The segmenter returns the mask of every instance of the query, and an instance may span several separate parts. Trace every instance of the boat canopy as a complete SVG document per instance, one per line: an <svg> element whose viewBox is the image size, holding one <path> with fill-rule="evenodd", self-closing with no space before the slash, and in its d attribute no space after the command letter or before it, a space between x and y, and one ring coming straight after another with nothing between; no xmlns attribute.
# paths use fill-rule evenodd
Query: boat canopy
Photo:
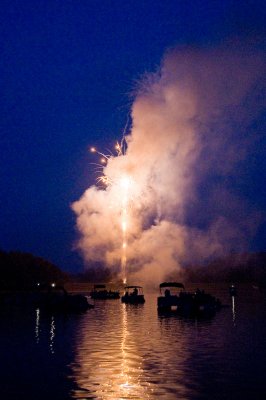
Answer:
<svg viewBox="0 0 266 400"><path fill-rule="evenodd" d="M106 285L102 284L96 284L95 286L94 284L94 289L105 289L106 287Z"/></svg>
<svg viewBox="0 0 266 400"><path fill-rule="evenodd" d="M183 289L185 288L183 284L178 282L164 282L160 284L160 288L171 287L181 288Z"/></svg>
<svg viewBox="0 0 266 400"><path fill-rule="evenodd" d="M125 286L125 289L134 289L134 288L138 289L142 289L142 287L140 286Z"/></svg>

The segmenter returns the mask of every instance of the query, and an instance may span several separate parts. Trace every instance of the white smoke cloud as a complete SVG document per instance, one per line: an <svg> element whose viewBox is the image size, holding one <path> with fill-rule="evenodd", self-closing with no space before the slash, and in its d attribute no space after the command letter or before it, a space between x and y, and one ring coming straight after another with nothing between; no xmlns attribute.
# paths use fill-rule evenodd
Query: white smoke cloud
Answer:
<svg viewBox="0 0 266 400"><path fill-rule="evenodd" d="M116 183L124 176L130 177L127 238L127 271L131 278L159 282L167 275L178 272L185 262L205 259L233 249L240 250L248 244L260 221L260 213L238 195L236 188L240 164L245 161L255 139L247 129L260 112L264 105L258 92L265 89L265 58L259 50L238 44L211 50L178 49L168 52L163 60L160 71L145 78L141 83L132 106L132 129L126 138L127 144L126 154L118 157L111 157L103 172L113 183L103 191L92 185L72 207L77 216L77 227L81 235L76 246L82 253L87 264L93 261L99 261L113 268L119 269L122 239L121 226L121 201L123 189Z"/></svg>

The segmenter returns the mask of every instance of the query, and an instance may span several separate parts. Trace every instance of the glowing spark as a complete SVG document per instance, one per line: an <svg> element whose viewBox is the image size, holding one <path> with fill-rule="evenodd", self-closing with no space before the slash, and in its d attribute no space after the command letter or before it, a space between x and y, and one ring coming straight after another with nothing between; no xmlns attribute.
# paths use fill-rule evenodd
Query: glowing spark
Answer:
<svg viewBox="0 0 266 400"><path fill-rule="evenodd" d="M109 183L109 181L107 177L103 175L104 176L101 176L97 178L97 182L103 183L103 184L107 186Z"/></svg>

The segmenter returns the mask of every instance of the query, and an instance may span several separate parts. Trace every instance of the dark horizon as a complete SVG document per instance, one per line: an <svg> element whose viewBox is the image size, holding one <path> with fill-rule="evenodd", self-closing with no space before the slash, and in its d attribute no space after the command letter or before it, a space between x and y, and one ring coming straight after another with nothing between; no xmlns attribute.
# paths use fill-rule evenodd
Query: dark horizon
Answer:
<svg viewBox="0 0 266 400"><path fill-rule="evenodd" d="M99 265L92 265L85 271L70 273L63 270L46 260L33 254L14 251L12 252L6 252L0 251L0 291L35 291L40 284L44 287L49 287L52 282L61 287L65 286L68 290L73 291L73 283L76 290L81 290L78 284L110 284L116 287L123 287L124 285L119 274L115 273L105 266ZM172 282L178 281L189 285L195 283L201 284L208 283L216 285L222 283L232 284L233 283L237 286L241 284L255 285L260 289L265 290L266 286L266 271L265 267L266 259L266 251L264 252L254 253L232 254L226 256L211 260L207 263L201 263L186 265L178 272L169 275L165 275L163 281ZM157 289L160 281L156 282L150 281L144 285L146 289ZM129 282L132 281L129 275Z"/></svg>

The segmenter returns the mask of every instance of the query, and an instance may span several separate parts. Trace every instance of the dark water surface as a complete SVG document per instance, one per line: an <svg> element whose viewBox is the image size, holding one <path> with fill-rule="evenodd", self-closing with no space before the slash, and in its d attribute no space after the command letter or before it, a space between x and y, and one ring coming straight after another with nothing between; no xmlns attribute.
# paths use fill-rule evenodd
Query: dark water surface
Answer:
<svg viewBox="0 0 266 400"><path fill-rule="evenodd" d="M248 286L241 286L233 305L227 286L210 286L206 289L230 306L222 310L209 320L200 320L158 316L156 304L157 294L145 294L146 304L137 306L124 305L118 300L95 302L95 308L80 315L57 315L45 314L38 310L27 311L16 308L0 310L1 329L0 334L0 398L4 400L15 399L58 399L167 399L214 399L255 400L266 399L266 295Z"/></svg>

